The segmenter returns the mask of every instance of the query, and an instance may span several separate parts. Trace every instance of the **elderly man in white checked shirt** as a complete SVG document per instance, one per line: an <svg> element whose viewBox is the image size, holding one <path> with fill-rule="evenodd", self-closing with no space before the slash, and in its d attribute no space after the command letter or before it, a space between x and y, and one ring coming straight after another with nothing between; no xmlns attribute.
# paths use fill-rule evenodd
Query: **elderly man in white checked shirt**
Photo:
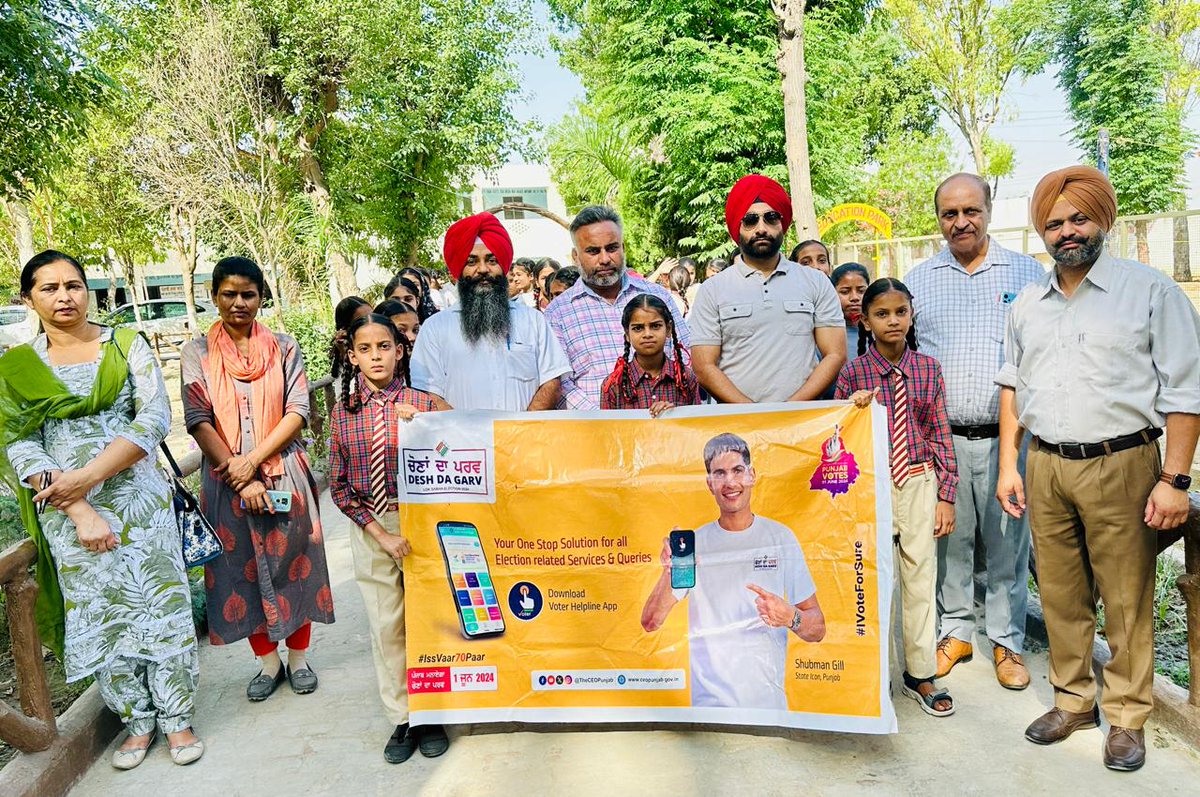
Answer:
<svg viewBox="0 0 1200 797"><path fill-rule="evenodd" d="M1035 259L1003 248L987 234L992 196L988 182L973 174L955 174L940 184L933 200L946 247L908 273L905 280L914 295L916 328L920 350L939 360L945 377L947 405L961 480L956 504L956 533L938 540L938 606L940 621L937 677L945 677L958 662L971 660L976 622L974 603L975 540L977 531L986 551L985 621L999 683L1008 689L1025 689L1030 677L1021 659L1024 639L1030 538L1027 520L1007 517L994 499L998 475L999 425L999 391L993 380L1004 361L1003 344L1008 313L1021 288L1044 276L1045 270Z"/></svg>

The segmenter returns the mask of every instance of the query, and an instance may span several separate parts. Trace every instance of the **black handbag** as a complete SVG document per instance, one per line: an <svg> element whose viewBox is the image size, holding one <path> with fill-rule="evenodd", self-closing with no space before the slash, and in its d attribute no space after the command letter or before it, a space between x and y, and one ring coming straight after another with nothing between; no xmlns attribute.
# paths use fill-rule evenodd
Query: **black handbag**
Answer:
<svg viewBox="0 0 1200 797"><path fill-rule="evenodd" d="M174 491L173 502L178 526L181 536L183 559L186 567L190 568L204 564L220 556L224 551L222 543L209 522L201 512L198 501L182 482L182 473L164 441L160 446L173 472L171 479Z"/></svg>

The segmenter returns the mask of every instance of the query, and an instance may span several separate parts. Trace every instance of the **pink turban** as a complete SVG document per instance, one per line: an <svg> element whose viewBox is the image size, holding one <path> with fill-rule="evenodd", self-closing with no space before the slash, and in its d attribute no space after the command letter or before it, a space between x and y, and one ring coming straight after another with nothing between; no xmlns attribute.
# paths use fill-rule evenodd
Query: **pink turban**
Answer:
<svg viewBox="0 0 1200 797"><path fill-rule="evenodd" d="M737 242L741 220L755 202L764 202L781 215L784 230L791 226L793 217L791 202L789 195L779 183L763 175L751 174L740 179L729 192L725 207L725 216L728 232L733 240Z"/></svg>
<svg viewBox="0 0 1200 797"><path fill-rule="evenodd" d="M451 276L458 281L477 239L480 239L497 260L506 275L513 261L513 247L508 232L497 218L491 213L483 212L463 219L453 224L446 232L443 249L444 258Z"/></svg>

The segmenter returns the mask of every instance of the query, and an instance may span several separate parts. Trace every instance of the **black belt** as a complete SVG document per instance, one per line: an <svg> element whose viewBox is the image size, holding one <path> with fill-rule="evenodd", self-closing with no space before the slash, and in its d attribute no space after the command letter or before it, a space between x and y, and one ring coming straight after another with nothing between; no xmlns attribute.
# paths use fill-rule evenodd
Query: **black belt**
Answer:
<svg viewBox="0 0 1200 797"><path fill-rule="evenodd" d="M1056 454L1064 458L1075 460L1089 459L1110 454L1148 444L1158 439L1162 434L1162 429L1149 428L1136 433L1099 442L1086 444L1074 443L1051 444L1034 435L1033 440L1039 449Z"/></svg>
<svg viewBox="0 0 1200 797"><path fill-rule="evenodd" d="M951 425L953 435L965 437L970 440L993 439L999 437L1000 430L998 422L994 424L970 425L965 426L955 425Z"/></svg>

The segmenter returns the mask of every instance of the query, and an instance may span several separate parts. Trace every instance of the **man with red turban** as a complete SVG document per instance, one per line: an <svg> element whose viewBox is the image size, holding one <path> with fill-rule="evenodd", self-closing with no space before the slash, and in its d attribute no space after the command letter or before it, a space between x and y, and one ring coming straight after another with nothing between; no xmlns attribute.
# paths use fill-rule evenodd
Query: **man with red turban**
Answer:
<svg viewBox="0 0 1200 797"><path fill-rule="evenodd" d="M700 284L689 318L692 329L692 362L697 378L709 393L724 403L738 403L816 400L832 385L846 359L846 333L838 297L826 274L789 261L780 254L784 236L792 221L791 199L779 183L763 175L749 175L736 182L726 200L725 219L729 234L741 250L731 266Z"/></svg>
<svg viewBox="0 0 1200 797"><path fill-rule="evenodd" d="M430 317L423 325L412 356L411 373L413 387L430 393L441 409L484 409L530 411L554 408L560 395L560 377L571 370L562 348L540 312L509 297L506 275L513 262L513 246L507 231L494 215L482 212L454 223L445 234L443 253L448 270L457 283L459 303Z"/></svg>
<svg viewBox="0 0 1200 797"><path fill-rule="evenodd" d="M1097 587L1106 608L1106 634L1113 656L1104 669L1103 711L1110 725L1102 753L1106 767L1127 771L1141 768L1146 754L1143 726L1152 709L1155 562L1158 532L1177 528L1189 514L1189 472L1200 431L1200 315L1171 277L1135 261L1115 258L1104 248L1106 234L1116 219L1117 197L1104 174L1088 166L1074 166L1049 174L1038 183L1031 204L1031 218L1056 266L1045 277L1022 291L1010 310L1005 343L1005 363L996 380L1001 387L998 498L1007 514L1019 518L1027 507L1042 590L1055 708L1029 725L1025 735L1032 743L1049 744L1099 723L1092 659ZM1017 467L1018 448L1026 430L1032 433L1024 484ZM1159 439L1166 427L1166 455L1160 459Z"/></svg>

